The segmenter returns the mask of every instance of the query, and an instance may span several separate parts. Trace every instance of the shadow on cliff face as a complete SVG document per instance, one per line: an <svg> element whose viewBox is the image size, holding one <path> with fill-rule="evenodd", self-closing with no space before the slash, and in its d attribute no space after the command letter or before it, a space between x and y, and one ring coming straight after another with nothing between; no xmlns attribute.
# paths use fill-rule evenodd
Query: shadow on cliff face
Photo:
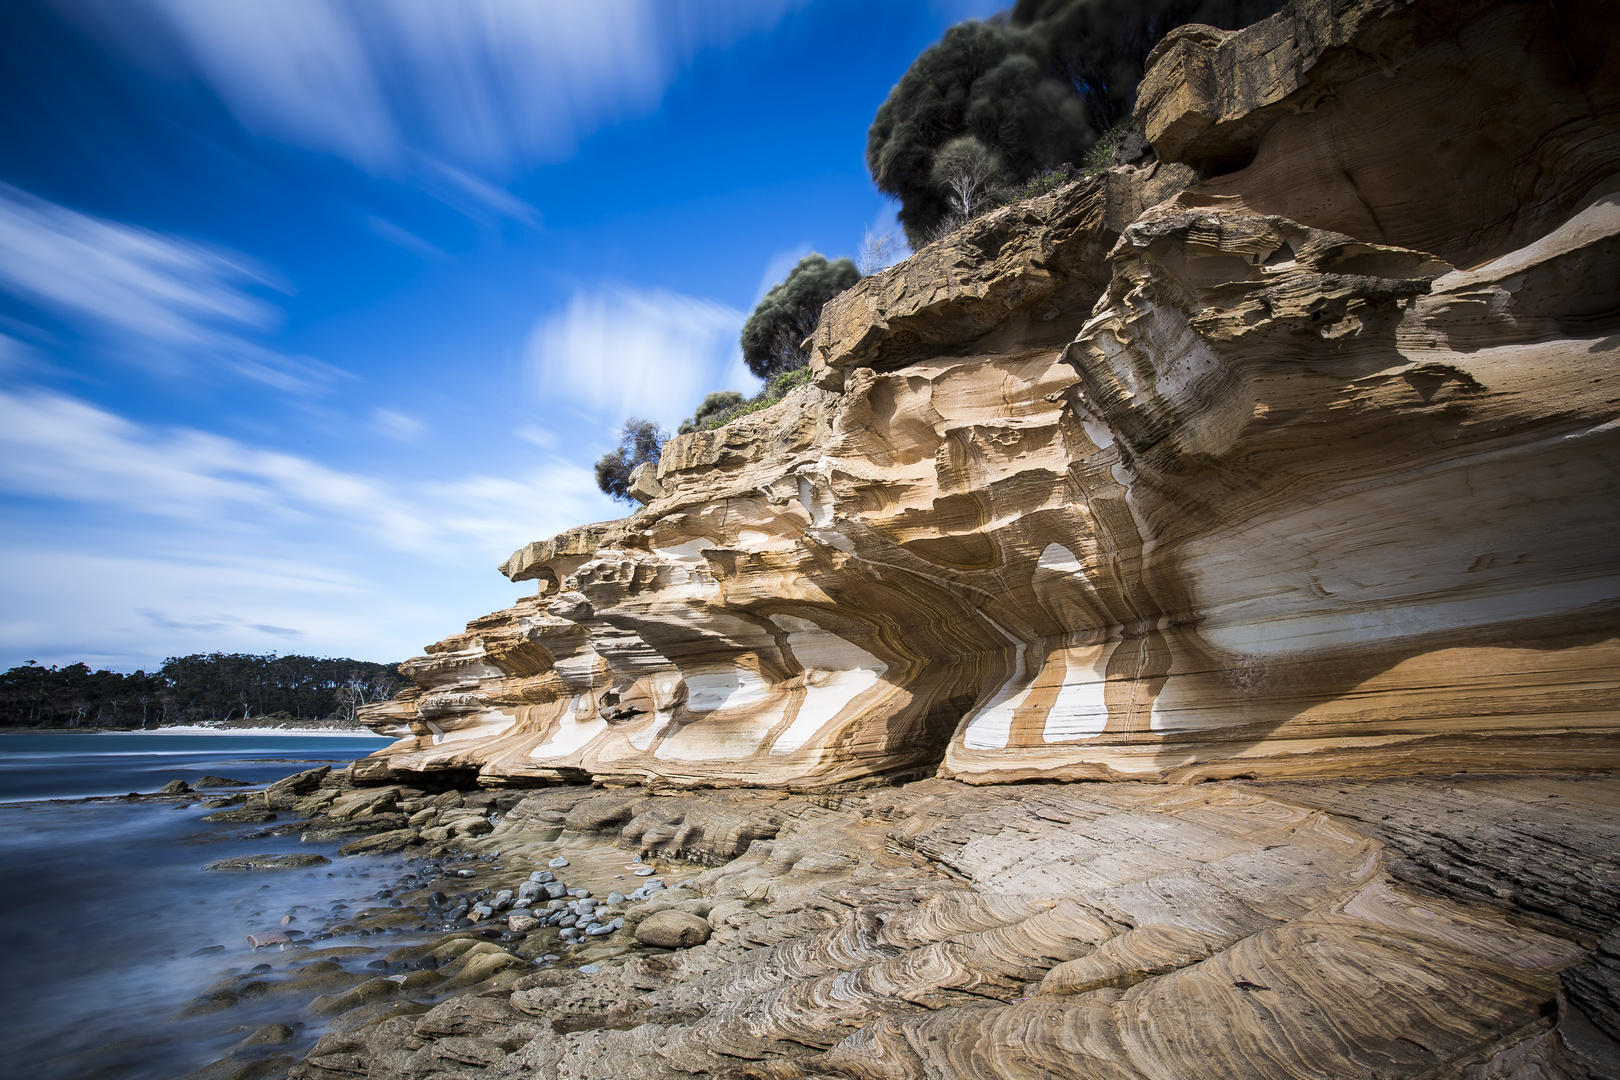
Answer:
<svg viewBox="0 0 1620 1080"><path fill-rule="evenodd" d="M1213 108L1206 126L1190 137L1182 132L1154 140L1161 157L1202 168L1210 195L1235 197L1252 209L1374 242L1433 252L1457 266L1472 267L1528 244L1614 185L1620 142L1612 119L1620 105L1620 9L1598 0L1515 3L1449 0L1378 20L1362 36L1334 49L1324 41L1297 90L1249 110ZM1238 70L1298 33L1287 11L1243 32L1252 42L1216 59L1213 86L1236 85ZM1156 82L1175 78L1168 64L1159 81L1150 70L1142 91L1152 135ZM1292 89L1290 75L1249 81L1267 92Z"/></svg>
<svg viewBox="0 0 1620 1080"><path fill-rule="evenodd" d="M1403 638L1397 641L1260 662L1228 657L1218 670L1188 674L1175 699L1196 699L1198 712L1224 701L1235 723L1176 731L1175 702L1153 726L1169 728L1155 735L1154 768L1173 781L1310 774L1383 775L1547 769L1565 771L1614 769L1611 673L1620 654L1620 604L1609 601L1559 616ZM1511 690L1484 693L1468 684L1510 680ZM1295 739L1309 760L1277 761ZM1245 757L1260 747L1271 749L1267 757ZM1154 706L1168 704L1156 693Z"/></svg>

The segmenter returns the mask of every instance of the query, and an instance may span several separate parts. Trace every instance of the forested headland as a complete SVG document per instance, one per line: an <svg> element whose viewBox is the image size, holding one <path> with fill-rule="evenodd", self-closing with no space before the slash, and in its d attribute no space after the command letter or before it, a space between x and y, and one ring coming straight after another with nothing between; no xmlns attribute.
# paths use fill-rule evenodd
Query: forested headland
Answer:
<svg viewBox="0 0 1620 1080"><path fill-rule="evenodd" d="M126 674L109 670L93 670L85 663L46 667L31 661L0 673L0 728L152 728L169 725L259 720L272 725L302 721L353 722L358 705L392 697L400 682L394 664L298 655L210 653L168 658L157 671Z"/></svg>

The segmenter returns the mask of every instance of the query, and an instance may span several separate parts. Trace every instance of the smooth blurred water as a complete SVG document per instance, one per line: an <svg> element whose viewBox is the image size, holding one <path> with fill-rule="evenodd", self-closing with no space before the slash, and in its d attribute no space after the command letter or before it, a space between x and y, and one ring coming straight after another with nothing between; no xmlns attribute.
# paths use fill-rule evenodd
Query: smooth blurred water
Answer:
<svg viewBox="0 0 1620 1080"><path fill-rule="evenodd" d="M0 1073L44 1080L164 1080L197 1068L263 1023L297 1020L300 1008L271 996L210 1016L177 1022L169 1018L225 971L243 971L273 956L249 950L246 934L280 927L280 918L299 905L320 910L339 900L357 903L395 875L399 857L343 859L332 844L302 844L297 836L264 836L258 827L204 823L201 805L129 801L47 802L48 796L154 790L175 776L191 780L206 773L263 783L311 767L311 761L349 760L385 744L383 740L280 736L166 736L138 735L0 736L0 798L36 800L0 804L0 1045L6 1049ZM202 870L205 862L238 854L314 850L333 859L332 865L278 872L233 873ZM189 954L215 944L225 951L198 957Z"/></svg>
<svg viewBox="0 0 1620 1080"><path fill-rule="evenodd" d="M324 762L342 763L366 755L388 744L387 739L371 736L162 735L149 733L0 734L0 802L149 793L176 777L190 782L209 774L261 784Z"/></svg>

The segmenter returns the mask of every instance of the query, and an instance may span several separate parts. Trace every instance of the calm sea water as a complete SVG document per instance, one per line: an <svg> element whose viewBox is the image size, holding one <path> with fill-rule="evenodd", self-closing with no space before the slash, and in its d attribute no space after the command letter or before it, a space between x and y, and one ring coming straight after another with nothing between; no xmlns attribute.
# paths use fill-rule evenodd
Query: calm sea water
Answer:
<svg viewBox="0 0 1620 1080"><path fill-rule="evenodd" d="M262 783L327 762L339 764L387 745L382 739L361 737L102 735L0 735L0 958L0 1045L6 1049L0 1073L44 1080L165 1080L198 1068L262 1024L285 1021L286 1004L269 997L216 1015L175 1022L173 1013L225 972L246 970L267 956L249 951L246 934L279 927L281 917L299 905L316 908L364 897L397 872L398 858L342 858L333 845L301 844L297 836L262 836L256 827L201 822L209 811L196 804L44 801L155 790L176 777L191 781L208 774ZM220 873L200 869L207 861L241 854L314 850L335 860L327 867L269 873Z"/></svg>
<svg viewBox="0 0 1620 1080"><path fill-rule="evenodd" d="M305 760L340 763L366 755L387 744L387 740L371 736L172 735L148 733L70 734L26 734L0 734L0 802L119 795L135 792L153 792L173 778L185 779L188 783L210 774L259 784L314 766Z"/></svg>

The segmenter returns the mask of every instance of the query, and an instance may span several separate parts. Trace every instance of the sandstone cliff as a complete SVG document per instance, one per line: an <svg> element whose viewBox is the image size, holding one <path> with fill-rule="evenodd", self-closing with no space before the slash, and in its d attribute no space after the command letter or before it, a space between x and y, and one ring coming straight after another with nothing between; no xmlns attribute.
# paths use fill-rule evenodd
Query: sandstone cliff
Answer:
<svg viewBox="0 0 1620 1080"><path fill-rule="evenodd" d="M940 776L977 784L1037 778L1154 780L1620 767L1620 388L1620 14L1614 5L1308 0L1236 33L1184 26L1152 56L1137 116L1157 155L983 218L833 301L812 341L814 383L765 412L669 443L637 514L526 546L501 567L539 595L476 621L404 666L416 687L365 718L400 740L358 770L376 778L442 770L490 786L592 778L615 784L826 787L867 775Z"/></svg>

